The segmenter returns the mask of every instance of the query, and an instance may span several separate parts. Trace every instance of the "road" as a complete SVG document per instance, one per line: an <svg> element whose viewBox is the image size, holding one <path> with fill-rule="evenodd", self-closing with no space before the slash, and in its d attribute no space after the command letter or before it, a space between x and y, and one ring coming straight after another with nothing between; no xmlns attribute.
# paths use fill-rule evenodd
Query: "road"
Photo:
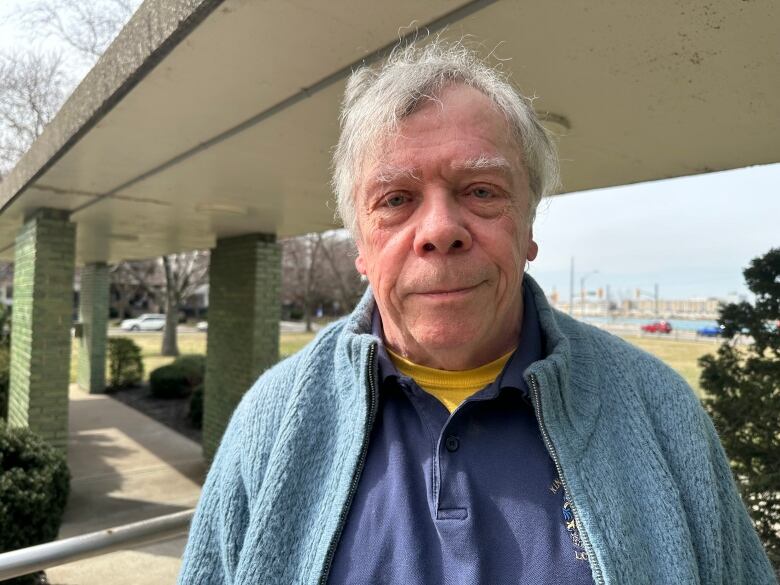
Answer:
<svg viewBox="0 0 780 585"><path fill-rule="evenodd" d="M698 336L695 331L675 329L670 334L658 333L648 333L641 331L640 327L630 324L611 324L591 323L595 326L622 337L629 336L647 337L647 338L706 343L706 344L719 345L724 339L720 337L708 337ZM741 336L738 340L738 344L742 345L752 342L751 338L747 336Z"/></svg>
<svg viewBox="0 0 780 585"><path fill-rule="evenodd" d="M289 321L280 321L280 332L285 333L303 333L305 330L305 324L301 322ZM108 332L108 336L116 336L155 333L154 331L125 331L118 327L109 327ZM179 325L176 332L183 333L201 333L205 335L206 331L199 331L195 326L187 325ZM320 329L320 325L314 323L313 326L315 332Z"/></svg>

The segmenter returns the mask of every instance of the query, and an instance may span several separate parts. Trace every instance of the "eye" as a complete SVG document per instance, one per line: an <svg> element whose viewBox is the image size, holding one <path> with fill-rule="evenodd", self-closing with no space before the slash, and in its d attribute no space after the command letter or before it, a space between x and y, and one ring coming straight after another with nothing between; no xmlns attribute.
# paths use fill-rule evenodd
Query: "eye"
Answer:
<svg viewBox="0 0 780 585"><path fill-rule="evenodd" d="M492 190L483 186L478 186L473 188L468 192L473 196L478 199L487 199L493 196L494 194Z"/></svg>
<svg viewBox="0 0 780 585"><path fill-rule="evenodd" d="M406 202L406 196L402 194L391 194L386 196L384 201L386 206L391 208L395 207L399 207L401 205Z"/></svg>

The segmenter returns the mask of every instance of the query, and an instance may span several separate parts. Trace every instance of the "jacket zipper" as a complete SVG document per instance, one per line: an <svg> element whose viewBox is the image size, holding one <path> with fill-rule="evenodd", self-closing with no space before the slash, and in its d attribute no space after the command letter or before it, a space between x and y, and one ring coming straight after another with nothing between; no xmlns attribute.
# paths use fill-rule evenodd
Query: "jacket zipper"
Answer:
<svg viewBox="0 0 780 585"><path fill-rule="evenodd" d="M371 429L375 418L376 388L374 368L376 349L376 343L372 343L369 347L367 366L367 377L369 386L368 401L368 414L366 424L364 428L364 436L357 467L351 481L350 488L348 492L346 502L341 512L336 530L326 555L323 572L319 581L319 585L326 585L334 555L344 527L345 521L359 482L365 462Z"/></svg>
<svg viewBox="0 0 780 585"><path fill-rule="evenodd" d="M529 377L531 384L536 415L544 442L553 461L557 472L565 491L568 494L572 512L580 529L580 535L591 567L596 581L596 585L604 585L604 578L592 548L587 532L578 515L572 494L568 486L556 452L553 446L544 423L541 406L538 382L535 375L531 374Z"/></svg>

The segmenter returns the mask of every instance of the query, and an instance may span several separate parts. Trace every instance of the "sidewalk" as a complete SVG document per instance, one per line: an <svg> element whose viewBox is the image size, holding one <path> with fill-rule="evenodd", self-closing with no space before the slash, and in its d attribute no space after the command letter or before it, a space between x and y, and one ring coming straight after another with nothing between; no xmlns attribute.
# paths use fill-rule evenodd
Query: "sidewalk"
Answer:
<svg viewBox="0 0 780 585"><path fill-rule="evenodd" d="M68 458L72 476L71 491L59 538L82 534L188 509L194 507L200 494L200 485L205 469L199 445L129 407L105 395L90 395L72 385L70 391ZM152 585L174 584L186 538L181 538L92 558L46 570L52 585L134 585L141 583Z"/></svg>

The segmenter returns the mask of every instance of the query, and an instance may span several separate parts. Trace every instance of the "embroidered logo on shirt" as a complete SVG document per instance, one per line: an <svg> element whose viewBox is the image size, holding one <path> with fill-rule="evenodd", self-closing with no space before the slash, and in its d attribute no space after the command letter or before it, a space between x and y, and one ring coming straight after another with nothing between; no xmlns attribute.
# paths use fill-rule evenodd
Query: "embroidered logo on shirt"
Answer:
<svg viewBox="0 0 780 585"><path fill-rule="evenodd" d="M568 494L563 490L564 500L562 508L562 517L566 529L573 543L575 556L576 560L588 561L588 557L581 539L577 523ZM552 483L549 488L552 493L557 494L563 489L563 485L560 479L556 478Z"/></svg>

